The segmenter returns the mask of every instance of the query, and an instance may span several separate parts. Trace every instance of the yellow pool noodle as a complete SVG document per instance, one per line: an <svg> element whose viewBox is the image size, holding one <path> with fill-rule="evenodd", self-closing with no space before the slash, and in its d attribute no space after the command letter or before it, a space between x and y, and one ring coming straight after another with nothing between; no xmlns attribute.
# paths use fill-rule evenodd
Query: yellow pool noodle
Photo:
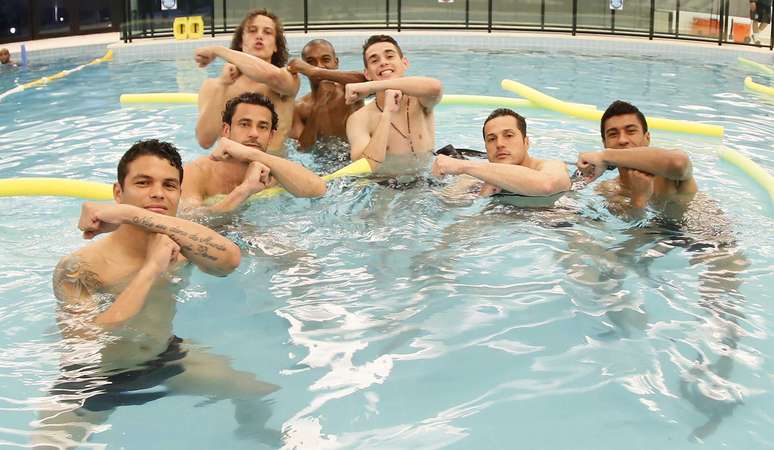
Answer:
<svg viewBox="0 0 774 450"><path fill-rule="evenodd" d="M730 163L741 170L768 193L772 206L774 206L774 177L753 161L740 153L729 148L726 148L721 151L720 156L722 159Z"/></svg>
<svg viewBox="0 0 774 450"><path fill-rule="evenodd" d="M146 93L144 94L122 94L119 100L121 104L146 104L150 103L159 104L196 104L198 100L198 93Z"/></svg>
<svg viewBox="0 0 774 450"><path fill-rule="evenodd" d="M529 100L507 97L475 95L460 95L450 94L444 96L440 105L505 107L518 108L538 108L539 106ZM196 104L198 100L198 93L145 93L143 94L122 94L119 99L120 104ZM578 108L595 109L594 105L570 103Z"/></svg>
<svg viewBox="0 0 774 450"><path fill-rule="evenodd" d="M9 179L0 179L0 197L25 196L58 196L73 197L91 200L113 200L113 188L111 184L88 181L56 178L11 178ZM330 174L321 177L326 181L347 176L355 176L371 174L370 164L364 159L360 159ZM286 189L279 187L264 190L252 196L251 199L264 198L270 198L282 193Z"/></svg>
<svg viewBox="0 0 774 450"><path fill-rule="evenodd" d="M20 92L35 87L44 85L54 80L63 78L74 72L81 70L85 67L103 62L112 60L112 50L108 50L104 56L100 58L97 58L90 62L72 69L61 71L53 75L46 77L42 77L36 80L17 86L12 89L0 94L0 101L9 95Z"/></svg>
<svg viewBox="0 0 774 450"><path fill-rule="evenodd" d="M516 81L506 79L501 82L502 88L521 96L544 108L582 119L599 122L602 116L602 111L580 108L547 95ZM705 124L687 121L648 117L648 124L650 128L670 131L719 137L723 136L724 130L722 126Z"/></svg>
<svg viewBox="0 0 774 450"><path fill-rule="evenodd" d="M738 58L739 63L755 69L765 74L774 75L774 69L766 65L741 57Z"/></svg>
<svg viewBox="0 0 774 450"><path fill-rule="evenodd" d="M774 87L768 87L757 83L753 81L751 77L746 77L744 81L744 86L749 90L771 96L774 96Z"/></svg>
<svg viewBox="0 0 774 450"><path fill-rule="evenodd" d="M338 170L330 174L325 175L320 178L327 182L339 178L349 176L359 176L371 174L371 166L365 158L361 158ZM251 196L249 199L251 201L256 199L271 198L286 192L286 189L282 187L275 187L263 190Z"/></svg>
<svg viewBox="0 0 774 450"><path fill-rule="evenodd" d="M74 197L93 200L111 200L113 197L112 185L103 183L88 181L67 179L51 178L13 178L9 179L0 179L0 197L19 196L59 196Z"/></svg>

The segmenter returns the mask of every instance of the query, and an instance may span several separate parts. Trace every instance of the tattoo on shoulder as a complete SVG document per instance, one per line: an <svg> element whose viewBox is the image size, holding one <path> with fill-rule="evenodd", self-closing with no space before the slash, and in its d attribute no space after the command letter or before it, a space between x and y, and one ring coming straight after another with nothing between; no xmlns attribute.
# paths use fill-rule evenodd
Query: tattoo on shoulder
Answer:
<svg viewBox="0 0 774 450"><path fill-rule="evenodd" d="M76 289L85 289L87 294L91 294L101 290L104 285L98 274L92 269L88 263L78 256L68 256L60 261L54 270L53 281L54 292L57 298L64 299Z"/></svg>

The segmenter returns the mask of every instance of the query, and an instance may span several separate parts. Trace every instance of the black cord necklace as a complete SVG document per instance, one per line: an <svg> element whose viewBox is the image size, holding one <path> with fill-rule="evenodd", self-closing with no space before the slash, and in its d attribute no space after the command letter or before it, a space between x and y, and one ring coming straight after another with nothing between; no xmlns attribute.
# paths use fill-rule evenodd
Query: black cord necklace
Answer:
<svg viewBox="0 0 774 450"><path fill-rule="evenodd" d="M401 136L405 139L408 140L412 153L415 153L413 142L411 138L410 113L409 115L410 105L410 97L407 97L406 118L407 125L407 129L408 133L404 134L391 120L390 124L395 131ZM377 99L374 102L377 108L381 112L383 112L383 108L379 106Z"/></svg>

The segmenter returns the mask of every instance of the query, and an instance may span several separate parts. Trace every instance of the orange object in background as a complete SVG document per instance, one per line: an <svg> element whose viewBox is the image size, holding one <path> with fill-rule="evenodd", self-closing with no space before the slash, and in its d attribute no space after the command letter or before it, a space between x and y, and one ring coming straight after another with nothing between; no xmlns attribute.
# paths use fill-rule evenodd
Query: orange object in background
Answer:
<svg viewBox="0 0 774 450"><path fill-rule="evenodd" d="M731 32L732 38L734 42L741 43L748 42L751 34L751 24L747 23L733 23Z"/></svg>
<svg viewBox="0 0 774 450"><path fill-rule="evenodd" d="M717 36L719 31L719 19L703 18L694 17L692 23L691 30L692 34L702 36Z"/></svg>

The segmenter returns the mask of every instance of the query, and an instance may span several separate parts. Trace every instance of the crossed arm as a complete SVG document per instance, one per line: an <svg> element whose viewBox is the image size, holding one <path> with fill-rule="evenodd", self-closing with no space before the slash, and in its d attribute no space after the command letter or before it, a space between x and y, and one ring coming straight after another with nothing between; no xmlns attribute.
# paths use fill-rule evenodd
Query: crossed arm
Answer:
<svg viewBox="0 0 774 450"><path fill-rule="evenodd" d="M237 268L240 262L241 254L239 247L231 241L205 226L177 217L154 213L141 208L126 204L101 204L88 202L83 204L79 226L85 238L90 239L99 234L113 231L122 225L132 225L143 229L148 232L166 235L180 247L180 253L206 273L218 276L225 276Z"/></svg>
<svg viewBox="0 0 774 450"><path fill-rule="evenodd" d="M223 198L214 204L207 206L202 206L206 198L205 183L204 178L209 176L201 170L196 161L192 163L184 167L186 176L183 182L181 203L187 210L194 209L196 213L202 212L206 214L222 214L232 212L238 208L252 195L266 188L270 181L270 168L258 162L249 163L243 181Z"/></svg>
<svg viewBox="0 0 774 450"><path fill-rule="evenodd" d="M294 97L298 91L300 84L297 75L292 74L286 69L277 67L260 59L247 54L222 47L214 46L197 49L195 58L200 67L206 66L219 57L229 63L224 66L222 74L216 78L207 79L200 90L198 99L199 115L196 127L196 134L199 144L204 148L210 148L216 141L220 133L222 121L221 117L227 94L228 89L242 74L255 81L266 84L272 91L276 92L281 96L289 96Z"/></svg>
<svg viewBox="0 0 774 450"><path fill-rule="evenodd" d="M197 49L195 58L200 67L206 66L216 58L220 58L235 66L240 73L257 82L264 83L273 91L282 96L289 96L293 97L297 94L300 85L298 77L290 72L285 68L279 68L270 63L246 53L233 50L219 46L214 46Z"/></svg>
<svg viewBox="0 0 774 450"><path fill-rule="evenodd" d="M177 263L181 253L205 272L223 277L239 265L241 256L239 248L230 241L204 226L178 218L154 213L129 205L84 203L79 224L85 238L90 239L98 234L113 231L123 224L130 224L144 229L149 232L145 258L142 265L132 279L106 311L94 315L93 323L103 326L115 326L133 317L143 308L154 282L173 264ZM93 296L106 288L99 271L105 271L105 264L80 254L74 254L62 259L54 270L53 283L55 296L71 311L82 313L95 313L98 308Z"/></svg>
<svg viewBox="0 0 774 450"><path fill-rule="evenodd" d="M440 102L443 96L443 92L442 83L437 79L426 77L402 77L394 79L373 81L368 81L360 83L351 83L346 85L346 102L350 104L376 93L387 90L398 90L404 95L415 97L419 100L420 104L429 112L436 104Z"/></svg>
<svg viewBox="0 0 774 450"><path fill-rule="evenodd" d="M640 147L636 148L616 149L606 149L602 151L579 153L577 165L584 173L593 171L595 179L601 175L607 166L613 166L637 170L676 181L687 181L692 179L692 165L689 157L685 152L678 150L668 150L650 147Z"/></svg>
<svg viewBox="0 0 774 450"><path fill-rule="evenodd" d="M298 197L320 197L324 195L327 189L324 181L313 172L296 162L272 155L252 147L243 145L224 137L220 141L218 148L214 151L211 157L216 160L230 158L248 163L257 162L269 168L271 174L288 192Z"/></svg>
<svg viewBox="0 0 774 450"><path fill-rule="evenodd" d="M564 163L560 161L548 160L543 162L542 167L538 170L519 165L496 163L481 161L458 160L440 154L435 160L433 166L433 174L437 176L448 174L466 174L510 192L530 196L549 196L570 189L570 180Z"/></svg>
<svg viewBox="0 0 774 450"><path fill-rule="evenodd" d="M347 137L351 147L350 156L353 161L363 158L367 159L372 170L376 170L384 161L386 157L386 151L390 129L392 111L386 107L383 112L379 115L378 123L373 131L369 133L368 126L369 119L363 108L348 118L346 126Z"/></svg>
<svg viewBox="0 0 774 450"><path fill-rule="evenodd" d="M288 65L288 70L292 73L301 73L315 81L332 81L344 85L351 83L356 83L365 82L366 78L362 72L354 71L344 71L321 68L310 64L298 58L293 58Z"/></svg>

